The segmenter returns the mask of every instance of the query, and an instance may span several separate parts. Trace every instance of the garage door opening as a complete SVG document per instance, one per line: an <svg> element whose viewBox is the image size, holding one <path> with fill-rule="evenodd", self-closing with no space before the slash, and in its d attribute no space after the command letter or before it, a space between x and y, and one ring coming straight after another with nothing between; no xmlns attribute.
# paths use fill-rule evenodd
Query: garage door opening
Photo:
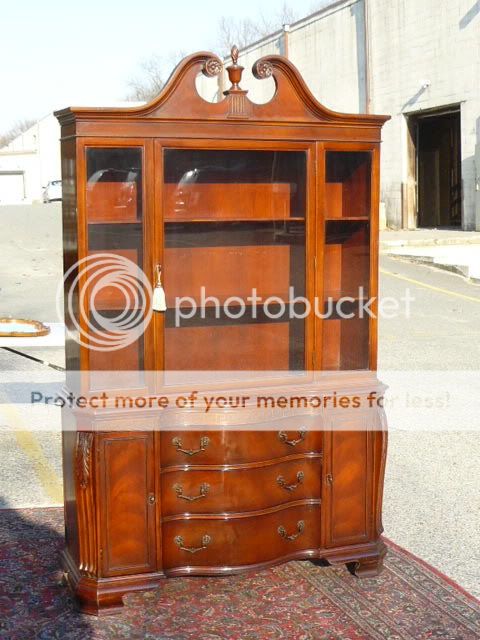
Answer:
<svg viewBox="0 0 480 640"><path fill-rule="evenodd" d="M416 176L417 228L460 228L462 220L462 189L460 131L460 112L458 108L447 112L432 112L411 117L416 136L412 136L416 149Z"/></svg>
<svg viewBox="0 0 480 640"><path fill-rule="evenodd" d="M24 174L20 171L0 171L0 205L9 204L18 204L23 202L25 198Z"/></svg>

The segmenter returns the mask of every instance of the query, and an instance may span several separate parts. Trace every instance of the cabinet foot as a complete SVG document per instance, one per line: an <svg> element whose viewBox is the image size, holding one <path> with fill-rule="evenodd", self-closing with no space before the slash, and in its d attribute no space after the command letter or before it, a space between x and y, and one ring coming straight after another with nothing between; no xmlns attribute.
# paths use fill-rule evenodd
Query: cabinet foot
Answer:
<svg viewBox="0 0 480 640"><path fill-rule="evenodd" d="M345 563L351 574L359 578L367 578L379 576L383 568L383 555L378 555L378 556L362 558L354 562Z"/></svg>
<svg viewBox="0 0 480 640"><path fill-rule="evenodd" d="M138 574L134 576L121 576L113 578L98 578L87 575L79 571L68 552L64 551L62 555L62 563L64 567L63 578L73 595L76 608L83 613L98 616L108 615L116 613L124 607L123 598L125 594L157 588L165 576L161 573Z"/></svg>

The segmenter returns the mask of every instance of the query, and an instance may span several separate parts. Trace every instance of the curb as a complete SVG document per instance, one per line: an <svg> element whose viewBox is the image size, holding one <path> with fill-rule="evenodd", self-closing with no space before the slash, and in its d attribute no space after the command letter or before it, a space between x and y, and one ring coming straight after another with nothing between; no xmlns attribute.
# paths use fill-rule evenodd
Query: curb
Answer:
<svg viewBox="0 0 480 640"><path fill-rule="evenodd" d="M473 244L480 244L480 232L478 237L469 237L463 238L459 237L447 238L413 239L385 240L380 239L380 250L395 249L406 247L420 247L445 246Z"/></svg>
<svg viewBox="0 0 480 640"><path fill-rule="evenodd" d="M388 252L382 251L382 255L387 255L392 258L399 258L414 264L418 264L435 268L452 273L453 273L462 277L468 282L476 285L480 285L480 278L469 276L469 267L466 265L454 265L435 262L433 257L429 256L415 256L407 254L390 253Z"/></svg>

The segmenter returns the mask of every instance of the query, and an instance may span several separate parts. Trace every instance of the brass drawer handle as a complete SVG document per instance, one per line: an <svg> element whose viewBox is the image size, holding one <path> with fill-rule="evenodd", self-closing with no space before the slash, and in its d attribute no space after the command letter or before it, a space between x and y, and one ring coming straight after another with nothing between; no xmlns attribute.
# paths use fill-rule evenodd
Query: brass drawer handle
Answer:
<svg viewBox="0 0 480 640"><path fill-rule="evenodd" d="M202 546L198 547L184 547L184 540L182 536L176 536L174 539L175 544L182 550L193 554L204 549L209 545L212 540L208 534L204 534L202 538Z"/></svg>
<svg viewBox="0 0 480 640"><path fill-rule="evenodd" d="M279 439L286 444L291 446L295 446L301 442L305 440L306 434L307 433L306 429L303 428L298 431L299 435L299 439L288 440L288 436L286 432L281 430L278 434Z"/></svg>
<svg viewBox="0 0 480 640"><path fill-rule="evenodd" d="M304 479L304 473L300 470L296 475L297 482L289 485L283 476L279 475L276 480L279 486L283 488L287 491L294 491L299 485L303 483Z"/></svg>
<svg viewBox="0 0 480 640"><path fill-rule="evenodd" d="M305 528L305 521L301 520L297 522L297 533L292 534L288 535L285 528L283 526L279 526L277 530L279 535L286 540L293 541L297 539L303 532Z"/></svg>
<svg viewBox="0 0 480 640"><path fill-rule="evenodd" d="M199 488L199 495L193 496L187 496L183 494L183 486L177 483L173 485L173 488L176 493L178 498L191 502L198 500L207 496L208 493L211 486L207 483L202 483Z"/></svg>
<svg viewBox="0 0 480 640"><path fill-rule="evenodd" d="M200 439L200 447L197 449L182 449L182 442L180 438L176 437L172 439L172 444L176 449L178 451L190 456L192 456L203 451L205 451L209 444L210 440L207 436L202 436Z"/></svg>

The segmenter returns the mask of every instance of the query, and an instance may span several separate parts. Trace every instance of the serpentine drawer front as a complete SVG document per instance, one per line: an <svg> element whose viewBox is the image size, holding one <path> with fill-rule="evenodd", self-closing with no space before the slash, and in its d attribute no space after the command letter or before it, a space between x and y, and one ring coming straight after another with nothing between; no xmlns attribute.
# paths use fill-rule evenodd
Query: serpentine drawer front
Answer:
<svg viewBox="0 0 480 640"><path fill-rule="evenodd" d="M188 567L218 567L218 573L222 573L221 567L239 567L263 563L276 559L295 555L298 551L318 548L320 543L319 533L320 507L318 503L284 507L269 513L247 513L229 518L193 516L163 521L163 545L164 565L166 570L177 569Z"/></svg>
<svg viewBox="0 0 480 640"><path fill-rule="evenodd" d="M240 431L233 430L217 431L200 430L196 431L163 431L161 435L161 445L162 467L184 464L234 464L264 461L299 453L322 452L322 431L307 431L300 425L298 430Z"/></svg>
<svg viewBox="0 0 480 640"><path fill-rule="evenodd" d="M163 516L186 513L211 513L236 512L263 509L296 500L308 498L321 498L321 454L297 454L281 462L249 463L226 468L203 466L192 466L187 470L177 470L177 466L164 469L161 475L162 510Z"/></svg>

